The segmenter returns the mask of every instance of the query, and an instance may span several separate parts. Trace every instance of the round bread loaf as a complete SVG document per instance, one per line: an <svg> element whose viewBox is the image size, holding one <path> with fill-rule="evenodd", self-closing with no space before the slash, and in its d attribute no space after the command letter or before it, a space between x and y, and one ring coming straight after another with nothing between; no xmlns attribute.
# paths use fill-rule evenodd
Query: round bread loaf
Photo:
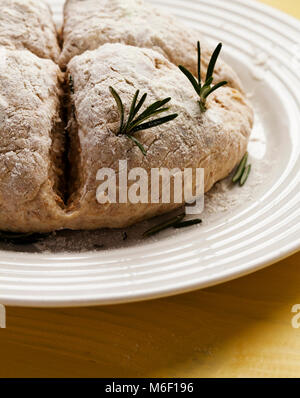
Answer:
<svg viewBox="0 0 300 398"><path fill-rule="evenodd" d="M69 209L68 227L76 229L90 229L104 227L124 227L153 216L169 211L181 205L172 202L167 204L97 203L96 194L98 183L96 179L98 170L104 168L111 168L118 173L120 160L127 160L129 170L138 167L144 168L150 176L151 169L163 167L170 169L205 168L205 191L209 190L217 181L227 176L240 161L246 151L253 120L252 110L243 94L231 87L224 87L214 92L208 99L206 113L200 113L197 95L184 75L177 68L158 52L120 44L107 44L94 51L89 51L72 59L68 67L68 73L72 77L74 88L71 107L73 118L71 125L72 136L76 141L71 161L77 168L74 178L74 189ZM125 135L118 135L120 118L114 99L110 93L110 85L119 93L125 105L127 115L134 95L137 89L149 93L145 106L171 96L170 111L179 115L176 119L166 124L142 131L135 135L144 146L147 152L146 157Z"/></svg>

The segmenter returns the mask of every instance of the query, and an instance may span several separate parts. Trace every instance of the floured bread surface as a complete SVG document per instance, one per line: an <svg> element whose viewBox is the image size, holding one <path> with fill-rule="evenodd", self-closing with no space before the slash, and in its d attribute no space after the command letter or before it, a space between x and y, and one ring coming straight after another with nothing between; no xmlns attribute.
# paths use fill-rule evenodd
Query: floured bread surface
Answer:
<svg viewBox="0 0 300 398"><path fill-rule="evenodd" d="M195 75L197 74L197 41L201 40L202 56L202 66L203 80L211 56L212 50L200 33L184 26L175 18L168 15L159 9L154 8L142 0L67 0L65 7L64 17L63 49L60 59L60 64L63 68L74 56L82 54L87 50L93 50L106 43L114 43L118 42L138 47L150 48L160 53L177 66L182 65L186 67ZM235 72L219 58L216 67L214 77L216 82L223 80L229 81L229 86L241 89L240 82Z"/></svg>
<svg viewBox="0 0 300 398"><path fill-rule="evenodd" d="M0 195L0 230L8 230L20 232L36 231L43 232L50 231L61 227L62 202L56 191L60 185L58 180L62 171L63 131L60 116L60 85L62 78L62 74L58 67L50 60L44 60L27 51L12 51L1 48L0 53Z"/></svg>
<svg viewBox="0 0 300 398"><path fill-rule="evenodd" d="M9 49L14 49L21 50L26 49L42 58L49 58L57 62L60 52L55 25L52 19L52 15L49 7L44 0L0 0L0 45Z"/></svg>
<svg viewBox="0 0 300 398"><path fill-rule="evenodd" d="M139 221L174 209L179 204L99 204L96 199L96 191L99 184L96 180L97 171L102 168L111 168L118 172L119 160L127 160L129 170L136 167L142 167L150 173L151 168L205 168L205 191L209 190L217 181L227 176L242 158L246 150L252 126L253 116L252 111L245 98L238 90L230 87L223 87L210 96L207 103L208 109L204 114L200 112L196 94L184 75L171 63L158 52L120 44L107 44L94 51L89 51L80 56L73 58L67 70L74 80L72 136L78 132L78 152L73 154L78 166L74 184L75 189L69 211L68 227L76 229L90 229L104 227L125 227ZM140 89L142 93L147 92L148 96L145 106L169 96L172 98L170 112L179 114L178 118L169 123L135 134L147 151L147 157L126 137L117 135L120 119L114 100L109 91L109 86L113 86L120 95L128 111L136 90Z"/></svg>

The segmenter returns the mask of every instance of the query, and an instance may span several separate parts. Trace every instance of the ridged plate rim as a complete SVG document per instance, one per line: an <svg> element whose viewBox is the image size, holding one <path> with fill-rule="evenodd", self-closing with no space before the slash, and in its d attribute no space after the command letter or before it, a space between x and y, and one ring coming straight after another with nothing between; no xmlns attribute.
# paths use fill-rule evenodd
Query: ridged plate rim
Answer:
<svg viewBox="0 0 300 398"><path fill-rule="evenodd" d="M191 231L134 248L122 249L110 252L67 255L45 255L12 253L4 252L0 253L0 303L7 305L46 307L79 306L122 303L168 296L214 285L251 273L274 263L300 250L300 137L300 127L296 125L300 115L300 101L297 97L300 87L299 79L287 56L292 56L292 48L298 40L289 39L294 36L300 38L300 22L294 18L253 0L233 0L225 2L220 0L157 0L152 3L172 7L175 14L195 23L197 19L203 24L207 23L208 36L214 39L220 39L220 35L231 49L247 56L246 40L251 41L251 36L260 35L262 42L276 40L277 46L273 53L274 63L270 69L278 81L279 86L283 84L279 68L286 70L286 77L291 84L290 88L285 94L289 100L285 110L289 119L289 128L299 130L290 132L298 144L290 153L290 160L283 171L280 179L271 190L265 193L259 201L235 216L232 225L222 228L222 226L207 228L202 237L196 237L196 229ZM257 18L257 32L252 32L249 26L249 40L243 37L247 28L246 20L253 17ZM222 23L226 24L230 13L237 32L240 26L240 35L228 32L222 27ZM62 8L62 1L50 1L54 12ZM209 247L203 245L203 238ZM274 220L274 210L278 216ZM220 21L220 14L224 15ZM216 250L210 254L209 250Z"/></svg>

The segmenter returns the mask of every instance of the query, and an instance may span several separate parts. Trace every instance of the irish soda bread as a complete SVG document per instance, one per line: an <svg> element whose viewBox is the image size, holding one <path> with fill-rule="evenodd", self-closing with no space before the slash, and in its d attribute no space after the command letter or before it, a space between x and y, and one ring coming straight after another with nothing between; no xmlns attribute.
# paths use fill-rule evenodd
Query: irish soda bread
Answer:
<svg viewBox="0 0 300 398"><path fill-rule="evenodd" d="M230 87L221 88L208 98L208 111L201 115L197 101L197 96L192 87L178 68L156 51L118 44L106 44L98 49L73 58L68 67L68 73L72 76L74 83L74 93L72 97L73 119L71 125L72 137L76 137L76 144L78 153L73 155L77 163L76 187L72 197L72 205L74 212L70 218L68 227L75 228L124 227L146 218L169 211L180 205L176 204L110 204L100 205L96 200L96 189L99 184L96 180L97 171L102 168L111 168L118 172L119 160L127 159L129 170L136 167L142 167L150 173L151 168L165 167L169 169L177 168L205 168L205 191L209 190L217 181L227 176L242 158L246 150L252 126L252 111L244 97L239 91ZM148 92L147 105L166 97L166 93L172 98L171 111L179 114L178 118L167 124L139 133L135 136L143 143L147 152L147 157L125 136L117 136L119 125L119 117L114 100L109 91L109 86L113 86L121 96L128 109L136 89L141 88L142 92Z"/></svg>
<svg viewBox="0 0 300 398"><path fill-rule="evenodd" d="M225 79L230 83L208 96L206 112L200 113L197 95L177 65L182 64L196 74L197 66L196 44L199 37L198 32L182 27L176 20L138 0L67 0L63 36L64 41L61 57L54 24L48 7L43 0L0 0L1 9L0 24L0 230L20 232L47 232L59 229L86 229L126 227L144 219L167 212L181 205L173 202L166 204L100 204L95 197L100 182L95 179L99 169L108 167L118 172L119 160L126 160L129 168L143 167L149 175L152 168L205 168L205 191L209 190L217 181L227 176L239 162L246 151L253 121L253 113L243 93L239 79L231 68L219 60L217 64L214 83ZM148 153L146 157L125 135L118 135L120 116L110 89L110 85L119 93L124 103L126 117L136 89L149 94L143 108L155 101L170 97L170 113L178 113L178 117L168 123L135 134ZM205 73L211 54L210 47L201 38L202 46L203 73Z"/></svg>

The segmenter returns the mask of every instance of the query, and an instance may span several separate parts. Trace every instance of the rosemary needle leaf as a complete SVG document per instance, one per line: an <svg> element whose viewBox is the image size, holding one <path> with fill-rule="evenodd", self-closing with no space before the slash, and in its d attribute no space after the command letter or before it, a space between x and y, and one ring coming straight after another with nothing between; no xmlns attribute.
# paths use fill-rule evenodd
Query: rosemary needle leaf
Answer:
<svg viewBox="0 0 300 398"><path fill-rule="evenodd" d="M173 114L165 117L153 120L140 125L135 127L132 131L134 133L143 130L149 129L166 123L173 120L178 117L178 114Z"/></svg>
<svg viewBox="0 0 300 398"><path fill-rule="evenodd" d="M144 121L158 114L168 111L171 108L161 108L163 109L159 109L148 115L146 115L142 118L137 119L132 122L128 127L128 131L134 131L136 126L137 126L140 124Z"/></svg>
<svg viewBox="0 0 300 398"><path fill-rule="evenodd" d="M179 68L184 74L188 79L201 99L198 102L200 106L200 110L203 114L207 109L206 104L206 98L212 93L219 88L228 83L224 81L218 83L213 87L211 87L214 79L213 75L216 63L222 48L222 43L219 44L214 51L210 60L207 71L206 79L202 87L201 82L201 48L199 40L197 44L198 58L198 83L192 73L183 66L180 65Z"/></svg>
<svg viewBox="0 0 300 398"><path fill-rule="evenodd" d="M138 109L136 105L136 103L138 99L139 94L139 90L137 90L134 96L131 106L128 119L125 127L125 131L127 131L129 128L130 123L131 123L135 116L138 111ZM145 101L146 98L145 95L144 95L141 100ZM140 100L138 106L143 106ZM139 104L141 103L141 105Z"/></svg>
<svg viewBox="0 0 300 398"><path fill-rule="evenodd" d="M210 77L209 79L205 81L205 85L204 83L203 89L206 87L210 87L213 81L213 77Z"/></svg>
<svg viewBox="0 0 300 398"><path fill-rule="evenodd" d="M198 95L200 95L201 86L199 85L194 77L190 71L189 71L184 67L180 65L179 68L185 75L191 83L193 86Z"/></svg>
<svg viewBox="0 0 300 398"><path fill-rule="evenodd" d="M127 138L134 142L135 145L140 149L144 156L146 156L147 153L144 147L143 146L134 136L126 134Z"/></svg>
<svg viewBox="0 0 300 398"><path fill-rule="evenodd" d="M209 65L207 70L206 81L213 76L214 71L216 63L222 48L222 43L219 43L214 52L209 63Z"/></svg>
<svg viewBox="0 0 300 398"><path fill-rule="evenodd" d="M200 90L201 88L201 46L199 40L197 43L198 60L198 83Z"/></svg>
<svg viewBox="0 0 300 398"><path fill-rule="evenodd" d="M221 87L227 85L228 83L227 81L224 81L217 83L214 87L210 88L210 90L206 93L205 94L203 97L206 98L215 91Z"/></svg>
<svg viewBox="0 0 300 398"><path fill-rule="evenodd" d="M147 97L147 93L145 93L142 97L138 104L137 105L134 111L132 121L133 119L137 114L143 105Z"/></svg>
<svg viewBox="0 0 300 398"><path fill-rule="evenodd" d="M210 93L211 89L211 87L209 86L204 85L201 90L200 97L200 98L204 100L205 103L205 100Z"/></svg>
<svg viewBox="0 0 300 398"><path fill-rule="evenodd" d="M151 105L143 112L141 114L135 121L137 123L142 121L149 117L150 117L160 108L166 104L172 99L170 98L166 98L165 100L159 101L156 102ZM169 109L167 108L166 108L167 110Z"/></svg>
<svg viewBox="0 0 300 398"><path fill-rule="evenodd" d="M168 122L174 119L178 116L177 113L143 123L145 121L152 118L156 115L160 114L169 110L169 107L163 107L172 99L169 97L163 100L157 101L149 106L138 116L137 116L147 97L146 92L138 102L138 100L140 91L138 89L135 93L130 108L128 117L125 123L125 109L119 94L110 85L109 89L116 102L120 115L120 128L117 135L124 135L136 144L145 156L146 152L143 146L133 135L135 132L147 129L149 129Z"/></svg>
<svg viewBox="0 0 300 398"><path fill-rule="evenodd" d="M243 174L245 170L248 159L248 153L247 151L243 158L239 165L239 166L236 173L233 178L232 182L235 183L239 181L243 175Z"/></svg>
<svg viewBox="0 0 300 398"><path fill-rule="evenodd" d="M160 232L172 227L180 222L184 219L185 215L185 213L183 213L164 222L146 231L143 235L145 237L149 237L155 235Z"/></svg>
<svg viewBox="0 0 300 398"><path fill-rule="evenodd" d="M202 220L200 219L193 219L195 220L191 220L183 222L179 222L174 225L174 228L178 229L187 227L200 224L202 223Z"/></svg>
<svg viewBox="0 0 300 398"><path fill-rule="evenodd" d="M252 166L250 165L248 165L245 169L242 176L240 180L240 186L246 185L245 184L248 179L249 175L251 171Z"/></svg>
<svg viewBox="0 0 300 398"><path fill-rule="evenodd" d="M114 88L110 86L109 88L111 93L113 96L116 102L120 115L121 120L120 125L120 132L122 132L124 123L124 107L121 99L119 95L114 89Z"/></svg>
<svg viewBox="0 0 300 398"><path fill-rule="evenodd" d="M127 127L133 119L135 115L136 104L139 94L139 90L137 90L134 96L131 106L129 114L128 122L127 123Z"/></svg>

